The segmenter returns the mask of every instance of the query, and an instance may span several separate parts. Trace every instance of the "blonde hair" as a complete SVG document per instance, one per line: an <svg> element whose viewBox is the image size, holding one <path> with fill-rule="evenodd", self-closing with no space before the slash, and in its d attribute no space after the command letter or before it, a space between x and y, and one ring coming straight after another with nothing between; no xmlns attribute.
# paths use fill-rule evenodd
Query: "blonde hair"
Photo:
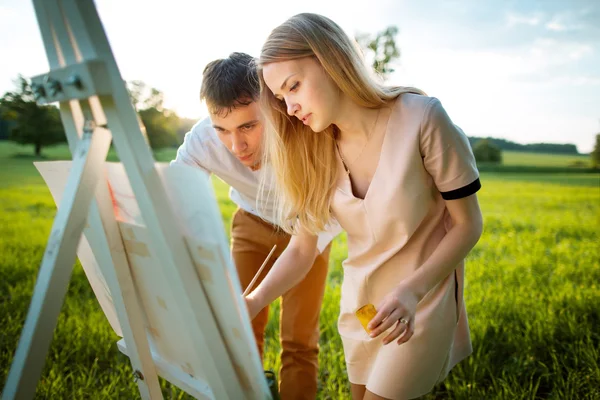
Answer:
<svg viewBox="0 0 600 400"><path fill-rule="evenodd" d="M276 98L265 84L262 69L266 64L314 56L340 91L358 105L367 108L381 108L401 94L406 92L425 94L418 89L405 87L387 87L375 81L371 76L356 45L335 22L323 16L309 13L302 13L292 17L272 31L262 48L258 65L261 94L260 102L267 120L264 138L263 165L270 164L273 169L274 184L275 188L271 195L275 196L274 219L287 232L296 234L299 226L314 234L323 231L332 217L330 204L336 185L338 170L335 150L336 127L331 125L322 132L316 133L296 118L288 115L285 103ZM263 180L261 193L265 193L264 189L267 183Z"/></svg>

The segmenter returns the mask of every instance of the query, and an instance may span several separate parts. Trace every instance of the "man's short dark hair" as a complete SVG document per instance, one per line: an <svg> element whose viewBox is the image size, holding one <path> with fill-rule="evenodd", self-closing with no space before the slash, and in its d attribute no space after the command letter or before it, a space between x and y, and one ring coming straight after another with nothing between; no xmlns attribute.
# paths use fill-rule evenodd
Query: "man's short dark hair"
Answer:
<svg viewBox="0 0 600 400"><path fill-rule="evenodd" d="M259 99L260 91L255 59L246 53L235 52L230 54L228 58L215 60L209 63L205 68L203 72L203 80L200 92L200 99L206 102L209 112L213 114L220 114L224 113L225 116L235 108L241 106L246 106Z"/></svg>

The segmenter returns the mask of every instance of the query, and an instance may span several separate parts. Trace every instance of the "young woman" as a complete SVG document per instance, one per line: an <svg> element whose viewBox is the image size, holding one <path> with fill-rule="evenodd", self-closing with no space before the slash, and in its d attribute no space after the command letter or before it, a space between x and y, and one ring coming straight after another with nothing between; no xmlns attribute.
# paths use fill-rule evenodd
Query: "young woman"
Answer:
<svg viewBox="0 0 600 400"><path fill-rule="evenodd" d="M295 235L287 250L303 261L313 256L316 234L335 218L348 233L348 258L343 262L344 271L338 327L343 343L353 399L404 399L422 396L446 376L449 370L472 352L463 298L464 258L477 242L482 232L482 218L475 192L480 188L478 172L467 138L452 122L437 99L428 97L417 89L383 86L371 78L357 49L340 27L325 17L313 14L298 14L272 31L261 52L259 72L262 102L272 128L266 131L266 155L274 170L280 194L277 221ZM246 300L251 316L302 279L310 267L310 262L293 263L294 257L284 257ZM369 303L375 306L377 313L365 330L354 312Z"/></svg>

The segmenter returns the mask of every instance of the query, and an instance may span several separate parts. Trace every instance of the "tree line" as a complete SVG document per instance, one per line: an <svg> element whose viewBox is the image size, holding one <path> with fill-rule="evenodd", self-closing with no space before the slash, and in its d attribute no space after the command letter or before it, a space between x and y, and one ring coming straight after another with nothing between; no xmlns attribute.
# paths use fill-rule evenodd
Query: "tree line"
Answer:
<svg viewBox="0 0 600 400"><path fill-rule="evenodd" d="M35 100L33 92L29 81L20 75L15 82L15 91L6 92L0 99L0 139L7 139L23 145L33 145L35 155L40 157L42 148L66 142L66 135L61 121L59 109L52 105L38 105ZM131 101L141 120L150 145L153 149L178 146L182 142L184 134L189 131L196 121L191 119L181 118L173 111L163 107L164 94L158 89L151 87L140 81L130 81L127 85Z"/></svg>
<svg viewBox="0 0 600 400"><path fill-rule="evenodd" d="M473 148L480 140L487 140L501 150L531 152L551 154L567 154L576 155L580 154L575 144L538 143L526 144L522 144L503 139L489 137L485 138L481 137L469 137L470 144Z"/></svg>

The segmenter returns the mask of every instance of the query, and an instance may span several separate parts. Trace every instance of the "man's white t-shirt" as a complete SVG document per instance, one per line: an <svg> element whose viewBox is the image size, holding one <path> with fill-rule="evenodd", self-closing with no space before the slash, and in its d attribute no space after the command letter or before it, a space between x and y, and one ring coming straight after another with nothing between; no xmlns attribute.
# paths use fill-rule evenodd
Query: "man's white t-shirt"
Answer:
<svg viewBox="0 0 600 400"><path fill-rule="evenodd" d="M219 139L209 117L196 123L185 136L184 142L179 148L175 159L170 163L179 163L198 167L208 173L213 173L225 182L230 185L230 199L242 209L273 224L273 196L263 196L261 207L257 211L257 201L261 174L272 174L269 166L264 166L259 170L253 171L238 160ZM318 245L319 251L322 251L341 230L340 225L332 224L328 230L319 234ZM272 190L267 184L265 190Z"/></svg>

